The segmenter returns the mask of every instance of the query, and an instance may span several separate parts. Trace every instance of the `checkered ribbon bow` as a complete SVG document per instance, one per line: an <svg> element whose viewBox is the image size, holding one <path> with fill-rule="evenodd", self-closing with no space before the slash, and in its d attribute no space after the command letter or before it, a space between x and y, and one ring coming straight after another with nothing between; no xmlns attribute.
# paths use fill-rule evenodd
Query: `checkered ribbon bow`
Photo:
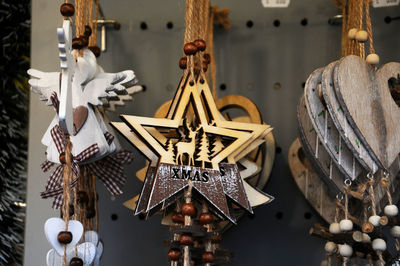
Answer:
<svg viewBox="0 0 400 266"><path fill-rule="evenodd" d="M88 175L93 175L99 178L112 195L117 195L122 194L122 191L117 184L125 185L126 179L124 172L123 164L127 164L131 162L133 158L131 152L127 151L120 151L113 154L110 154L100 160L80 166L80 164L93 156L99 151L97 144L93 144L78 155L73 157L71 167L73 175L74 176L71 183L71 187L74 187L77 183L80 172L86 170ZM62 206L63 198L63 184L64 164L62 164L57 167L48 180L45 191L41 193L41 198L55 197L53 204L53 208L57 209ZM65 150L63 139L63 133L57 124L51 131L52 137L60 154ZM46 160L41 166L43 171L47 172L55 163ZM109 146L113 142L114 136L108 132L104 134Z"/></svg>

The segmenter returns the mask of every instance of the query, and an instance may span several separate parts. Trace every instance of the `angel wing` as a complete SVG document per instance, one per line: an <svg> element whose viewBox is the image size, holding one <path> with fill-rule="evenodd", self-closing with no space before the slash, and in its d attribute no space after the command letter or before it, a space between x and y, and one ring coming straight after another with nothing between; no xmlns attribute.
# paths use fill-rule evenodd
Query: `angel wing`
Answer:
<svg viewBox="0 0 400 266"><path fill-rule="evenodd" d="M116 73L109 73L101 72L96 74L94 78L87 83L84 88L83 93L86 102L90 103L94 105L102 105L103 103L101 99L104 98L117 98L119 94L128 94L126 89L134 85L138 82L135 76L133 71L129 70Z"/></svg>
<svg viewBox="0 0 400 266"><path fill-rule="evenodd" d="M31 77L28 82L29 82L32 91L40 95L40 101L46 101L46 105L50 106L53 105L51 100L51 96L55 93L59 99L60 74L59 72L44 72L34 69L28 69L28 73Z"/></svg>
<svg viewBox="0 0 400 266"><path fill-rule="evenodd" d="M119 106L124 106L126 101L132 101L133 99L133 95L142 91L143 91L143 87L139 85L136 85L126 89L127 94L125 95L118 95L118 97L114 98L108 98L110 99L104 101L104 105L105 105L107 111L115 112L118 105Z"/></svg>

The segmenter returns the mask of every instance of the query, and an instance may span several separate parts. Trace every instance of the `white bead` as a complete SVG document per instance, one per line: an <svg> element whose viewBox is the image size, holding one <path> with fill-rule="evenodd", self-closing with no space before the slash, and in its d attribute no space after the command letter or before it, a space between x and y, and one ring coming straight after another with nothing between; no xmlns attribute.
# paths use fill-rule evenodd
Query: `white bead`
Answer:
<svg viewBox="0 0 400 266"><path fill-rule="evenodd" d="M339 252L341 256L346 257L350 257L352 255L353 251L352 247L350 245L344 244L343 245L339 245Z"/></svg>
<svg viewBox="0 0 400 266"><path fill-rule="evenodd" d="M377 215L373 215L375 216L370 216L368 220L372 225L376 227L380 225L380 219L381 217Z"/></svg>
<svg viewBox="0 0 400 266"><path fill-rule="evenodd" d="M355 40L357 31L359 31L355 28L353 28L349 30L348 33L348 39L351 40Z"/></svg>
<svg viewBox="0 0 400 266"><path fill-rule="evenodd" d="M375 65L379 64L379 56L376 54L369 54L366 59L366 61L368 64Z"/></svg>
<svg viewBox="0 0 400 266"><path fill-rule="evenodd" d="M329 232L333 234L339 234L341 232L339 223L334 223L330 224L329 228Z"/></svg>
<svg viewBox="0 0 400 266"><path fill-rule="evenodd" d="M400 236L400 226L396 226L398 225L394 226L390 229L390 233L392 237L399 238Z"/></svg>
<svg viewBox="0 0 400 266"><path fill-rule="evenodd" d="M320 266L329 266L328 263L328 261L327 260L323 260L320 264Z"/></svg>
<svg viewBox="0 0 400 266"><path fill-rule="evenodd" d="M363 233L362 238L362 243L370 243L371 241L371 239L369 235L365 233Z"/></svg>
<svg viewBox="0 0 400 266"><path fill-rule="evenodd" d="M328 241L325 245L325 251L330 255L336 252L337 250L337 246L334 242Z"/></svg>
<svg viewBox="0 0 400 266"><path fill-rule="evenodd" d="M357 30L356 37L355 35L357 41L360 42L366 42L368 39L368 34L367 32L363 30L359 30L358 32Z"/></svg>
<svg viewBox="0 0 400 266"><path fill-rule="evenodd" d="M390 217L393 217L397 215L398 213L398 209L396 205L386 205L384 209L385 216L386 215Z"/></svg>
<svg viewBox="0 0 400 266"><path fill-rule="evenodd" d="M372 246L375 251L382 251L386 250L386 243L383 239L377 238L372 241Z"/></svg>
<svg viewBox="0 0 400 266"><path fill-rule="evenodd" d="M353 228L353 222L351 220L347 219L342 219L344 220L341 220L339 224L340 226L341 231L351 231Z"/></svg>

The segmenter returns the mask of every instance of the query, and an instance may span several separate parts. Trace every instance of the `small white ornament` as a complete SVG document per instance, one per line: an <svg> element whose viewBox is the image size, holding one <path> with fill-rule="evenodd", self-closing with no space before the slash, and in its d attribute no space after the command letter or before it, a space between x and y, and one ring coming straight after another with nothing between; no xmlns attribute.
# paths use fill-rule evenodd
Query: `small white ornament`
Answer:
<svg viewBox="0 0 400 266"><path fill-rule="evenodd" d="M398 213L398 207L395 205L386 205L384 209L384 212L386 216L393 217L397 215Z"/></svg>
<svg viewBox="0 0 400 266"><path fill-rule="evenodd" d="M333 234L339 234L341 231L339 223L334 223L330 224L329 228L329 232Z"/></svg>
<svg viewBox="0 0 400 266"><path fill-rule="evenodd" d="M379 57L378 55L373 53L374 54L370 54L366 57L366 61L368 64L375 65L379 64Z"/></svg>
<svg viewBox="0 0 400 266"><path fill-rule="evenodd" d="M77 253L77 257L81 258L84 266L88 266L92 264L95 258L96 254L96 248L94 244L90 242L85 242L76 246ZM67 253L67 259L69 260L75 257L75 247L74 249L70 249Z"/></svg>
<svg viewBox="0 0 400 266"><path fill-rule="evenodd" d="M362 238L362 243L370 243L371 241L371 239L369 235L365 233L363 233Z"/></svg>
<svg viewBox="0 0 400 266"><path fill-rule="evenodd" d="M372 241L372 246L375 251L382 251L386 250L386 243L383 239L377 238Z"/></svg>
<svg viewBox="0 0 400 266"><path fill-rule="evenodd" d="M325 251L330 255L336 252L337 251L337 247L336 243L329 241L325 244Z"/></svg>
<svg viewBox="0 0 400 266"><path fill-rule="evenodd" d="M363 30L359 30L358 32L357 30L356 37L355 35L357 41L360 42L366 42L368 39L368 34L367 32Z"/></svg>
<svg viewBox="0 0 400 266"><path fill-rule="evenodd" d="M348 39L351 40L355 40L357 31L359 31L355 28L353 28L349 30L348 33Z"/></svg>
<svg viewBox="0 0 400 266"><path fill-rule="evenodd" d="M93 231L86 231L85 234L85 240L86 242L90 242L94 244L94 246L98 246L97 245L99 241L98 235L97 232Z"/></svg>
<svg viewBox="0 0 400 266"><path fill-rule="evenodd" d="M54 249L60 256L64 256L64 245L58 242L58 234L62 231L68 231L72 233L72 239L71 243L67 244L67 251L73 248L80 240L83 233L83 228L82 224L78 221L74 220L70 220L68 224L68 228L66 228L66 225L63 219L59 218L51 218L46 221L44 228L45 234L48 241Z"/></svg>
<svg viewBox="0 0 400 266"><path fill-rule="evenodd" d="M376 227L380 225L380 221L381 217L377 215L373 215L375 216L370 216L368 220L372 225Z"/></svg>
<svg viewBox="0 0 400 266"><path fill-rule="evenodd" d="M390 233L392 237L397 238L399 238L400 236L400 226L394 225L396 226L394 226L390 229Z"/></svg>
<svg viewBox="0 0 400 266"><path fill-rule="evenodd" d="M351 220L347 219L342 219L344 220L341 220L339 224L340 226L340 230L343 231L351 231L353 228L353 222Z"/></svg>
<svg viewBox="0 0 400 266"><path fill-rule="evenodd" d="M346 257L350 257L352 255L353 251L352 247L351 246L347 244L342 244L344 245L339 245L339 252L341 256Z"/></svg>
<svg viewBox="0 0 400 266"><path fill-rule="evenodd" d="M96 256L94 260L94 266L99 266L100 264L100 260L102 256L103 252L103 245L102 241L100 241L96 249Z"/></svg>

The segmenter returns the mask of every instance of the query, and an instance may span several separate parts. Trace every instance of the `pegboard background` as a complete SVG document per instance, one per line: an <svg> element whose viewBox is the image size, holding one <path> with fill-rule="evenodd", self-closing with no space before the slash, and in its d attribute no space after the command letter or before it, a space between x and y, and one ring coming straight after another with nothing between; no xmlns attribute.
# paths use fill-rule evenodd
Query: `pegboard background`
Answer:
<svg viewBox="0 0 400 266"><path fill-rule="evenodd" d="M277 142L276 159L270 180L265 188L266 192L277 198L273 203L257 208L253 216L244 218L224 235L223 247L230 249L235 253L232 265L319 265L324 256L323 241L308 236L308 230L315 222L323 222L303 198L290 173L287 160L288 148L297 135L296 106L307 77L314 69L326 65L340 56L340 43L341 27L328 25L328 19L339 13L332 0L294 0L287 9L264 9L260 0L218 0L211 3L222 8L229 8L232 27L228 32L217 28L215 32L215 50L218 73L217 77L218 95L241 94L253 100L258 106L266 122L274 127L274 134ZM122 26L119 31L109 30L107 34L107 51L100 57L100 63L108 73L132 68L142 84L146 86L146 92L136 95L134 102L118 110L119 113L151 116L162 103L172 98L181 74L178 64L183 44L184 16L185 0L115 0L101 2L106 18L118 20ZM124 189L125 194L112 200L102 185L98 185L100 197L100 234L106 246L101 265L167 265L167 250L162 241L170 237L168 228L160 225L160 217L154 216L145 222L138 219L121 204L140 192L141 184L135 177L135 172L144 166L144 159L135 151L135 161L128 169L128 182ZM50 210L50 201L41 200L39 195L48 177L41 172L39 165L44 159L45 148L39 141L55 113L39 101L37 95L31 94L30 109L29 171L27 211L25 265L30 266L45 265L45 256L49 248L43 233L43 224L46 219L59 214ZM61 25L61 17L58 12L61 1L35 0L32 4L32 67L47 71L58 71L58 57L56 39L56 27ZM383 63L400 59L399 19L388 23L383 22L386 16L395 17L400 15L400 7L391 7L371 10L376 50ZM119 121L118 115L112 114L111 121ZM125 148L134 149L120 138ZM273 86L280 83L279 90Z"/></svg>

